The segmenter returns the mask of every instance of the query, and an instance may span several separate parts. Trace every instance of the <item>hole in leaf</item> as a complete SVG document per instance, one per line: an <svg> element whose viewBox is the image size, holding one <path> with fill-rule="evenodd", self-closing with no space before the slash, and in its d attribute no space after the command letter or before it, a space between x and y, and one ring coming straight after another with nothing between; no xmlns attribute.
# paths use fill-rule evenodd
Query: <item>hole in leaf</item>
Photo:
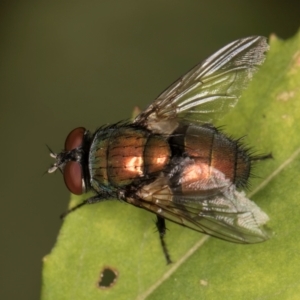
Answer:
<svg viewBox="0 0 300 300"><path fill-rule="evenodd" d="M118 272L114 269L110 267L104 267L100 275L100 279L98 283L98 286L102 289L106 289L110 288L116 283L118 276Z"/></svg>

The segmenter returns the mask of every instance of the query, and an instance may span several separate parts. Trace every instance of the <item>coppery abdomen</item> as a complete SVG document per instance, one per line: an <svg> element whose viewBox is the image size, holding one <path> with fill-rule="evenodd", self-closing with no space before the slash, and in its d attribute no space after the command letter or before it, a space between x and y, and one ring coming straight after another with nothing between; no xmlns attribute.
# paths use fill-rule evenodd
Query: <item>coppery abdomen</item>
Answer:
<svg viewBox="0 0 300 300"><path fill-rule="evenodd" d="M152 134L145 130L127 126L103 129L98 131L93 140L90 151L89 162L89 168L92 186L97 190L108 188L119 188L133 183L138 181L146 175L154 174L163 170L170 160L171 152L168 142L161 136Z"/></svg>
<svg viewBox="0 0 300 300"><path fill-rule="evenodd" d="M201 176L194 181L204 181L209 179L212 168L221 172L228 179L238 187L246 185L250 172L251 164L251 160L247 150L243 149L237 141L228 137L212 126L208 125L198 126L200 125L190 125L182 126L173 133L173 136L170 140L173 155L183 156L185 155L189 157L194 161L194 165L187 165L180 176L192 176L193 170L197 170L194 168L201 168L203 172L199 175L201 173L197 173L197 176Z"/></svg>

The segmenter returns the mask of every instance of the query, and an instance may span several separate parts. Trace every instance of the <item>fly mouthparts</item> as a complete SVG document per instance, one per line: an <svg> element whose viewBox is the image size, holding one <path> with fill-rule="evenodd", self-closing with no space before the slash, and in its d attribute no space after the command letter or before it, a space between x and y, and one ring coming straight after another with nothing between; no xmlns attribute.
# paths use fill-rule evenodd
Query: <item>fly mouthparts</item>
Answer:
<svg viewBox="0 0 300 300"><path fill-rule="evenodd" d="M51 167L49 168L47 172L50 174L56 171L58 167L56 163Z"/></svg>
<svg viewBox="0 0 300 300"><path fill-rule="evenodd" d="M57 158L57 154L52 152L50 153L50 157L56 159Z"/></svg>

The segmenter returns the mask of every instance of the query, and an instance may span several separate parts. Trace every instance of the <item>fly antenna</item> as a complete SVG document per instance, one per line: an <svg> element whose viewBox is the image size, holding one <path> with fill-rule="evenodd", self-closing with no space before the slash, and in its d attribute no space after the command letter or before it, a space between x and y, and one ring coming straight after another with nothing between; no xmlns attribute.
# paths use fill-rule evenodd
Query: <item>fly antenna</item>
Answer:
<svg viewBox="0 0 300 300"><path fill-rule="evenodd" d="M56 155L52 150L47 144L45 144L50 153L50 156L54 155L56 156ZM51 155L51 154L52 154L53 155Z"/></svg>

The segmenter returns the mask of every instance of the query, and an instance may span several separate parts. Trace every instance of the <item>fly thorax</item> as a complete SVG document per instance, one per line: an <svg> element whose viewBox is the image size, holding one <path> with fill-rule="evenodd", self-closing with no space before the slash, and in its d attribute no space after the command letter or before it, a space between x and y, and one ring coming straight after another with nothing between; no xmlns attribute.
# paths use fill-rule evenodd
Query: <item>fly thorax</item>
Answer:
<svg viewBox="0 0 300 300"><path fill-rule="evenodd" d="M90 149L89 160L89 167L91 178L91 185L95 190L108 189L117 189L132 184L137 184L146 176L160 172L168 163L170 158L170 149L168 143L162 136L152 134L148 131L130 126L118 126L114 128L100 129L95 135Z"/></svg>

